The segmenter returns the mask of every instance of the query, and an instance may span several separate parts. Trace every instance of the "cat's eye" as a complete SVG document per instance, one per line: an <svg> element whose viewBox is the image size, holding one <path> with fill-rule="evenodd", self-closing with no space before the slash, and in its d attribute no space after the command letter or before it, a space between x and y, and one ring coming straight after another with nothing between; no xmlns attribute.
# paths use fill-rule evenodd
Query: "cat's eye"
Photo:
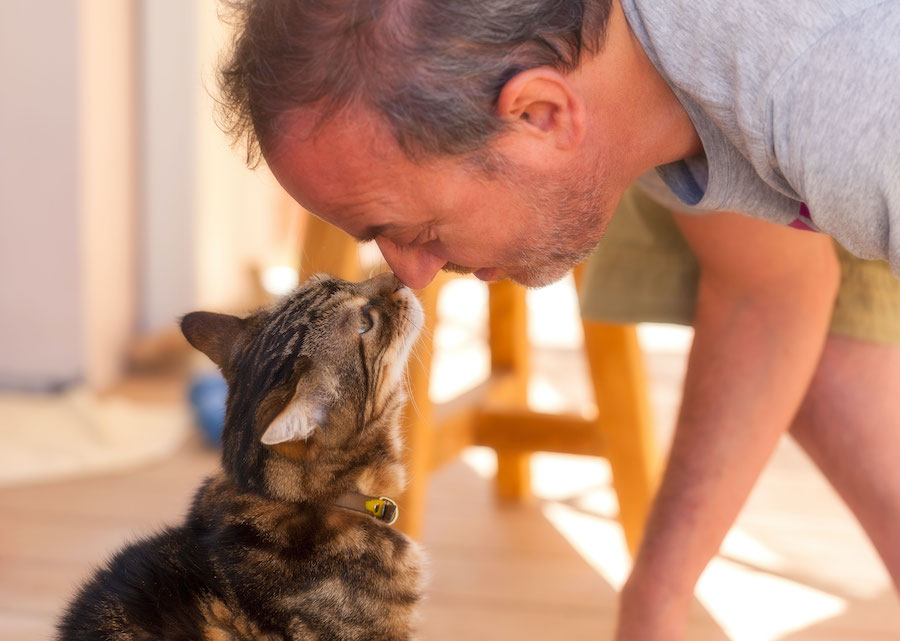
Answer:
<svg viewBox="0 0 900 641"><path fill-rule="evenodd" d="M372 306L369 304L365 304L361 309L361 314L360 323L358 329L358 334L363 334L371 330L374 325L374 321L372 315Z"/></svg>

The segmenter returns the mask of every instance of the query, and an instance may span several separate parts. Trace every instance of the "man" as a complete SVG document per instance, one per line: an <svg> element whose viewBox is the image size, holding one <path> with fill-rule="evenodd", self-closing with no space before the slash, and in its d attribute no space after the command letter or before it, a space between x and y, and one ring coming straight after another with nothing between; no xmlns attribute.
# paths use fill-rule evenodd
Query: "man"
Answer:
<svg viewBox="0 0 900 641"><path fill-rule="evenodd" d="M900 129L894 125L900 103L900 0L729 3L722 0L424 0L366 1L258 0L233 3L238 28L233 57L221 70L226 125L234 135L256 142L278 181L306 208L360 239L375 239L394 272L411 287L424 287L440 269L471 271L484 280L508 277L531 287L552 282L586 256L600 239L626 186L653 168L682 203L704 209L728 209L771 221L824 231L864 258L886 258L900 270L900 178ZM777 437L790 424L816 370L838 276L833 251L815 234L798 232L752 261L739 284L731 281L726 262L701 288L728 306L698 305L698 330L672 462L622 602L620 639L679 639L693 581L715 549ZM894 433L867 440L877 450L898 452L900 438ZM883 514L900 515L900 487L888 490ZM725 237L733 250L746 249L744 227ZM697 216L690 224L701 237L716 224ZM744 374L720 394L723 371ZM674 540L665 534L676 513L683 520ZM900 560L882 553L896 581ZM897 518L889 518L888 536L900 536ZM834 428L813 438L835 441ZM775 304L754 305L753 292Z"/></svg>

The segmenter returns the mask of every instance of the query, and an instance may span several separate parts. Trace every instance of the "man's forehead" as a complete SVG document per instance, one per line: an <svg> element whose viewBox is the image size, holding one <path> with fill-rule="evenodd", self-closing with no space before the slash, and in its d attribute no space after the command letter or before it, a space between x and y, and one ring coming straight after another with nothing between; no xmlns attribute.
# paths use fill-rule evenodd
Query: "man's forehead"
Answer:
<svg viewBox="0 0 900 641"><path fill-rule="evenodd" d="M415 167L402 153L391 136L371 125L371 119L346 115L321 122L313 112L296 111L286 118L277 152L266 156L274 175L291 196L308 210L362 241L386 234L404 233L414 221L407 220L412 212L409 200Z"/></svg>
<svg viewBox="0 0 900 641"><path fill-rule="evenodd" d="M279 153L267 159L275 176L295 200L308 210L361 241L381 237L411 239L417 236L423 228L447 219L445 213L457 210L453 194L460 190L447 189L463 170L457 161L435 157L423 163L410 160L400 148L391 131L371 113L346 110L324 120L318 111L306 109L293 112L285 118Z"/></svg>
<svg viewBox="0 0 900 641"><path fill-rule="evenodd" d="M284 115L281 122L280 133L275 145L275 153L287 153L299 147L308 147L320 153L346 146L353 147L358 153L345 159L349 161L360 155L385 159L400 151L399 146L387 126L371 110L360 108L356 109L346 108L334 113L326 113L319 107L311 106L296 109Z"/></svg>
<svg viewBox="0 0 900 641"><path fill-rule="evenodd" d="M367 168L377 164L384 166L385 146L376 144L377 132L369 130L357 121L320 120L304 110L298 110L285 116L277 139L269 152L265 154L267 163L281 184L296 197L293 191L303 185L307 187L324 188L331 186L341 188L345 183L349 186L369 178L371 173Z"/></svg>

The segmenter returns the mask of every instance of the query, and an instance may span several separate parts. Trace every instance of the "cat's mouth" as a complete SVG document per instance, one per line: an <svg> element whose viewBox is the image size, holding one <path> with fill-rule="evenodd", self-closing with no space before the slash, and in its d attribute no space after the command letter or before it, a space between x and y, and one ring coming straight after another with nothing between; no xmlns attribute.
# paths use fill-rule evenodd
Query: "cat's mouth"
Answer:
<svg viewBox="0 0 900 641"><path fill-rule="evenodd" d="M401 286L390 295L397 314L396 334L388 349L390 356L386 359L390 364L385 372L382 389L386 391L395 389L401 379L414 344L425 324L425 315L421 304L411 289L405 286Z"/></svg>
<svg viewBox="0 0 900 641"><path fill-rule="evenodd" d="M425 324L425 315L421 304L411 289L404 285L398 288L394 295L399 301L403 312L401 324L402 343L398 351L401 360L405 361L412 346L418 337Z"/></svg>

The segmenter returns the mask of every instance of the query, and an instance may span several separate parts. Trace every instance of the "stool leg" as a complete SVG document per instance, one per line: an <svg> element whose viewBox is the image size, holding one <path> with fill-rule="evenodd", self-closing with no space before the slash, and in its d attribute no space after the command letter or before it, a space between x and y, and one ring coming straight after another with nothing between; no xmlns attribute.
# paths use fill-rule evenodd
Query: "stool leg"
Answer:
<svg viewBox="0 0 900 641"><path fill-rule="evenodd" d="M434 446L433 419L432 405L429 398L430 375L433 349L433 334L436 323L437 299L440 285L435 283L418 293L425 313L426 324L414 349L415 355L411 356L408 366L410 400L405 410L404 419L405 452L408 481L407 489L398 502L401 507L397 527L415 539L422 539L428 479L431 471Z"/></svg>
<svg viewBox="0 0 900 641"><path fill-rule="evenodd" d="M529 355L527 335L527 312L525 290L509 281L501 281L489 285L489 343L491 358L491 374L508 377L507 385L503 386L497 398L491 398L492 402L523 408L527 405L527 389L529 373ZM500 499L523 501L531 497L530 454L498 451L497 491Z"/></svg>
<svg viewBox="0 0 900 641"><path fill-rule="evenodd" d="M619 504L620 518L630 552L634 555L637 550L657 484L660 465L659 453L653 431L642 359L635 328L631 325L611 325L585 321L583 325L586 355L599 414L596 424L605 445L605 454L611 465L614 485Z"/></svg>

